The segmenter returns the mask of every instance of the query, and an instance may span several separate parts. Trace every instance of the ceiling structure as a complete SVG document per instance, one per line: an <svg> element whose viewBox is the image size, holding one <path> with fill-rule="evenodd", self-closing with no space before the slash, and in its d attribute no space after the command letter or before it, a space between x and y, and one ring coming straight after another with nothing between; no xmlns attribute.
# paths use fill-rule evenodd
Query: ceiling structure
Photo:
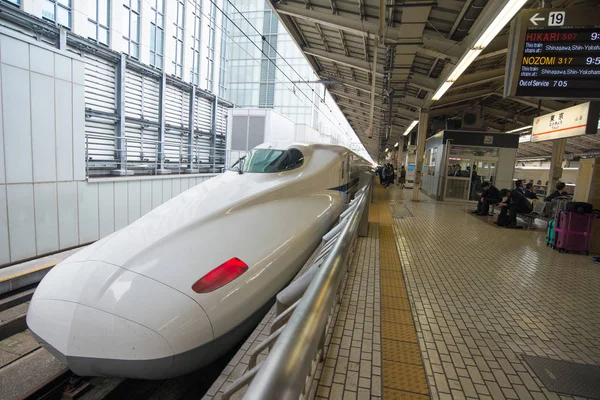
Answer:
<svg viewBox="0 0 600 400"><path fill-rule="evenodd" d="M502 98L508 41L508 26L493 40L439 101L432 101L433 94L449 75L460 58L467 52L508 0L271 0L271 6L302 51L316 73L327 85L329 91L373 159L377 160L382 149L392 146L400 140L406 129L414 120L418 120L420 109L428 109L430 125L428 132L432 132L431 123L436 119L460 119L465 111L478 110L484 130L506 131L530 125L535 116L567 107L577 103L545 100L540 103L532 100ZM600 152L600 134L583 138L569 139L566 152L575 155L592 151ZM519 157L537 157L550 155L551 143L523 143L519 151ZM600 7L600 0L558 0L549 2L555 8L582 6ZM534 8L540 5L540 0L529 0L524 8ZM374 104L371 120L371 98L373 94Z"/></svg>

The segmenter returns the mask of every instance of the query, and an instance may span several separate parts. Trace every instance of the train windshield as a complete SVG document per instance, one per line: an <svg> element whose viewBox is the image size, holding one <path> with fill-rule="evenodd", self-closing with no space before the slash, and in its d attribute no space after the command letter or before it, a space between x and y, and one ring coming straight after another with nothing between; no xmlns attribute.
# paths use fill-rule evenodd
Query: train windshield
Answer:
<svg viewBox="0 0 600 400"><path fill-rule="evenodd" d="M249 153L237 168L241 168L241 172L258 173L272 173L290 170L298 167L302 165L304 160L303 154L298 149L290 149L286 151L269 149L255 149Z"/></svg>

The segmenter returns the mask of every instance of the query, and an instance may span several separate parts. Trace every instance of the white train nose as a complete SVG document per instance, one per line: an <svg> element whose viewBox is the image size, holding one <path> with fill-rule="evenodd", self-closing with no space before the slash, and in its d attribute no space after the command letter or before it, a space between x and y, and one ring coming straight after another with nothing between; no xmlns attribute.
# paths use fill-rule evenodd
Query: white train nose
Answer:
<svg viewBox="0 0 600 400"><path fill-rule="evenodd" d="M27 318L28 325L32 331L58 358L63 360L74 372L83 375L101 375L151 378L156 371L162 373L172 367L174 357L213 339L212 327L208 318L200 306L188 296L170 287L144 276L107 263L95 261L62 263L51 271L39 285L31 302Z"/></svg>

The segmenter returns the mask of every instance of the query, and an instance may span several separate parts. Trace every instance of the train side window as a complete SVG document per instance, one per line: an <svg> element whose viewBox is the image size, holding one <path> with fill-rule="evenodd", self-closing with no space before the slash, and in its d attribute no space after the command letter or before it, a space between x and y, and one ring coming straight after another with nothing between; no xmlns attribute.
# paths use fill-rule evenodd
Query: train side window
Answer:
<svg viewBox="0 0 600 400"><path fill-rule="evenodd" d="M303 165L304 159L304 155L300 150L292 148L288 150L287 156L278 167L278 170L281 171L289 170L297 168Z"/></svg>

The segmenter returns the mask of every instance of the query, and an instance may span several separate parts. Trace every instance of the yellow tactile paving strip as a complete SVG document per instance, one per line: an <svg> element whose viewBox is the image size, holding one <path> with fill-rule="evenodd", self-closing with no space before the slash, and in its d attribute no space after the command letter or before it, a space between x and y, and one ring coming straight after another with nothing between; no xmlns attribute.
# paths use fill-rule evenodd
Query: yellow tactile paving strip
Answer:
<svg viewBox="0 0 600 400"><path fill-rule="evenodd" d="M386 197L386 192L378 186L376 195L377 201L371 204L369 212L369 221L379 224L381 301L382 368L382 376L383 400L408 399L429 399L429 392L422 360L403 276L400 260L396 246L393 229L393 220Z"/></svg>

